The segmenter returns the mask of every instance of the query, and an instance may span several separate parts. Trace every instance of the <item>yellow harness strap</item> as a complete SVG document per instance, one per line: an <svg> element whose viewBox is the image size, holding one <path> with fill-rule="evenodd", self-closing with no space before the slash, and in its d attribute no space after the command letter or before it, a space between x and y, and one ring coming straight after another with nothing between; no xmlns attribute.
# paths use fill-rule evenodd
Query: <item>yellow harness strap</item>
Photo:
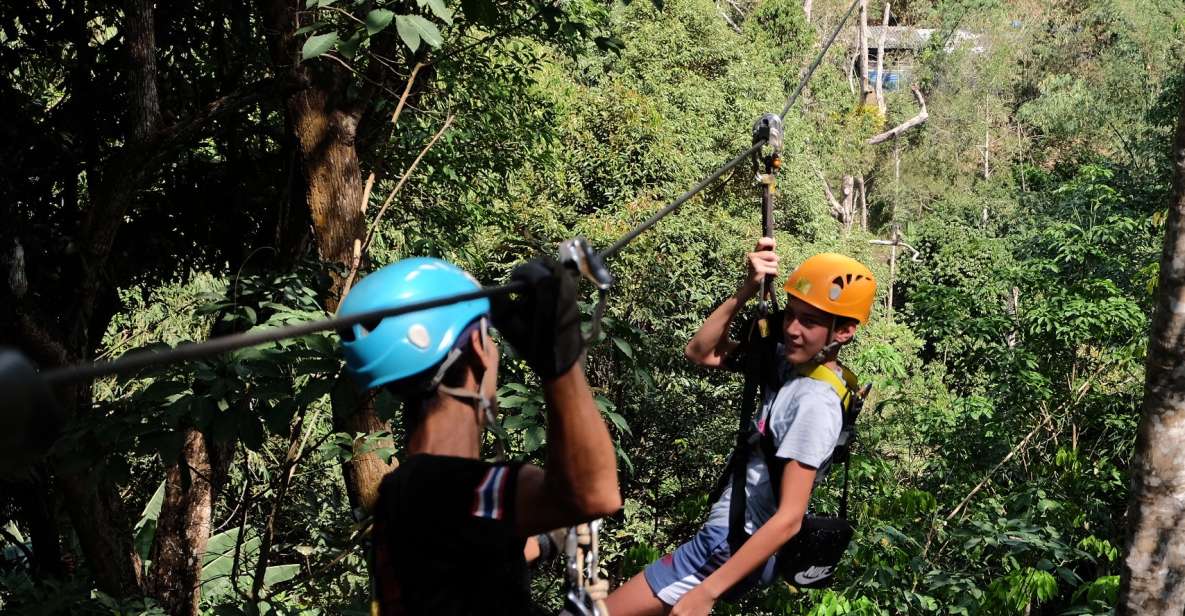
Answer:
<svg viewBox="0 0 1185 616"><path fill-rule="evenodd" d="M799 375L827 383L834 389L841 401L841 406L844 412L848 411L851 400L850 395L852 391L859 391L859 386L857 378L851 371L844 366L840 366L843 376L842 380L834 371L822 364L808 363L797 367Z"/></svg>

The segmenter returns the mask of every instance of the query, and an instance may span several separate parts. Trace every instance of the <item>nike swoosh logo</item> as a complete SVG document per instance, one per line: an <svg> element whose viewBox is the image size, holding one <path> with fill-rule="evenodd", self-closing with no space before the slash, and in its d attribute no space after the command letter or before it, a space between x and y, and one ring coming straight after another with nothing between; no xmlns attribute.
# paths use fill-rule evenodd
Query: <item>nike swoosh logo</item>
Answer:
<svg viewBox="0 0 1185 616"><path fill-rule="evenodd" d="M832 571L832 567L817 567L813 566L805 571L798 572L793 576L796 583L807 585L831 576Z"/></svg>

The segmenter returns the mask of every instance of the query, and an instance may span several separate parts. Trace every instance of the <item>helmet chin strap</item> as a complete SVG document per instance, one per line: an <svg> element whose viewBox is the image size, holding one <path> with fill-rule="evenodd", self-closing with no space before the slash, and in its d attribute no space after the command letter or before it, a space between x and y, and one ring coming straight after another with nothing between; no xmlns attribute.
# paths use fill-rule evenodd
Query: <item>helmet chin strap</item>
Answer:
<svg viewBox="0 0 1185 616"><path fill-rule="evenodd" d="M477 391L441 385L436 386L439 391L455 398L473 403L479 414L479 422L484 429L495 433L495 442L498 460L502 460L506 457L504 444L500 434L492 427L496 425L495 398L485 396L483 392L490 390L494 387L495 370L488 368L483 371ZM490 343L485 319L483 318L480 326L482 346L481 352L486 353ZM459 349L452 351L460 354Z"/></svg>
<svg viewBox="0 0 1185 616"><path fill-rule="evenodd" d="M828 342L813 356L812 360L814 363L821 364L825 363L831 355L839 350L844 344L834 339L836 318L833 315L828 334Z"/></svg>

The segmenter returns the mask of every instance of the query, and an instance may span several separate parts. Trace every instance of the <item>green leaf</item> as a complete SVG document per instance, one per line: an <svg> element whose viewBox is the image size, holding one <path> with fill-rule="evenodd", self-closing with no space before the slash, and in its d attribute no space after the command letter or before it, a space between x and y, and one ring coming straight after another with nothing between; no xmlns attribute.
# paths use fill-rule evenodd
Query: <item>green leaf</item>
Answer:
<svg viewBox="0 0 1185 616"><path fill-rule="evenodd" d="M614 337L612 340L615 345L628 357L633 360L634 356L632 347L629 343L622 339Z"/></svg>
<svg viewBox="0 0 1185 616"><path fill-rule="evenodd" d="M524 448L526 453L533 452L541 447L545 439L545 430L539 426L532 426L525 431L524 436Z"/></svg>
<svg viewBox="0 0 1185 616"><path fill-rule="evenodd" d="M367 34L373 36L388 27L394 17L394 13L386 9L376 9L369 12L365 19Z"/></svg>
<svg viewBox="0 0 1185 616"><path fill-rule="evenodd" d="M453 15L451 10L447 6L444 0L416 0L420 7L427 5L433 14L439 19L447 24L451 25Z"/></svg>
<svg viewBox="0 0 1185 616"><path fill-rule="evenodd" d="M163 380L158 380L153 383L142 391L136 397L138 402L162 402L173 396L180 394L189 390L190 386L183 382Z"/></svg>
<svg viewBox="0 0 1185 616"><path fill-rule="evenodd" d="M497 20L497 10L493 3L483 0L461 0L462 11L469 20L488 27L495 25Z"/></svg>
<svg viewBox="0 0 1185 616"><path fill-rule="evenodd" d="M396 20L397 30L402 40L412 51L416 51L422 41L433 47L439 47L443 41L440 33L436 26L425 18L417 15L397 15Z"/></svg>
<svg viewBox="0 0 1185 616"><path fill-rule="evenodd" d="M302 48L302 60L307 60L318 57L332 49L338 39L338 35L335 31L324 34L312 36L305 43Z"/></svg>
<svg viewBox="0 0 1185 616"><path fill-rule="evenodd" d="M264 585L267 586L290 580L300 573L300 564L287 564L281 565L270 566L265 569L264 580Z"/></svg>
<svg viewBox="0 0 1185 616"><path fill-rule="evenodd" d="M155 492L146 505L139 520L134 527L135 533L134 542L135 550L142 560L146 561L154 539L165 491L165 482L162 481Z"/></svg>

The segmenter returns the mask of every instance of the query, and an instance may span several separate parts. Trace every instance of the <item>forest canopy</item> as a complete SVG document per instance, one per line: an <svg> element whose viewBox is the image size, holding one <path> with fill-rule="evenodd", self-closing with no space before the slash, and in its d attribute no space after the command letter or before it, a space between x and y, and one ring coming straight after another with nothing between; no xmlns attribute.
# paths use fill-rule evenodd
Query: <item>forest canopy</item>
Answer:
<svg viewBox="0 0 1185 616"><path fill-rule="evenodd" d="M763 113L778 112L850 4L847 0L570 0L334 0L176 3L18 0L0 11L0 95L7 117L0 140L0 257L6 276L0 335L43 369L330 316L357 279L388 263L419 254L451 260L489 286L505 282L513 266L578 235L602 249L752 143L751 126ZM902 0L864 3L869 36L849 20L784 122L775 204L777 253L788 265L829 250L867 263L881 283L872 318L840 358L873 388L849 467L856 535L831 589L799 591L777 583L716 614L1108 614L1117 606L1148 342L1173 187L1173 137L1185 88L1185 6L1175 1ZM391 396L360 393L344 376L337 336L331 331L55 391L65 415L64 432L33 470L0 482L0 608L11 614L369 614L365 522L380 480L406 452L402 407ZM759 192L747 163L690 201L607 262L616 280L584 368L616 444L624 509L601 529L601 565L615 587L689 536L705 516L709 493L732 449L741 379L687 363L683 347L707 314L735 290L762 230ZM514 460L541 462L547 447L540 382L513 354L502 365L499 426ZM535 600L558 610L562 573L558 564L534 574ZM834 480L815 490L814 509L834 512L839 491ZM590 317L596 295L586 284L580 307Z"/></svg>

